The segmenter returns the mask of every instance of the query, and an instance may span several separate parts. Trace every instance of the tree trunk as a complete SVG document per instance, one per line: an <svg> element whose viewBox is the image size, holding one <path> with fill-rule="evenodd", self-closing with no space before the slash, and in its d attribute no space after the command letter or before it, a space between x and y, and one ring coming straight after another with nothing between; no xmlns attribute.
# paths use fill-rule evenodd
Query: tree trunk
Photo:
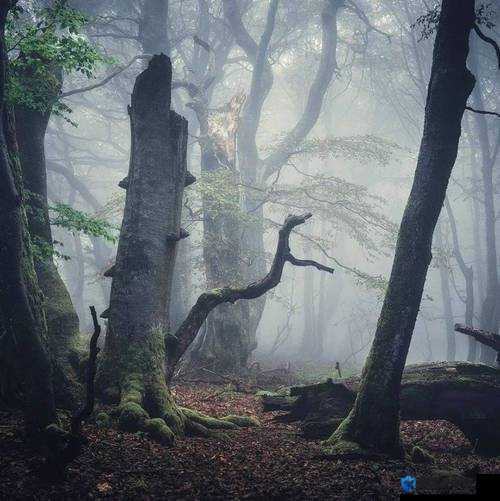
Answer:
<svg viewBox="0 0 500 501"><path fill-rule="evenodd" d="M238 185L239 178L235 165L235 156L236 134L240 109L243 102L240 95L235 95L224 109L205 123L200 119L200 131L203 136L201 143L201 171L208 186L215 188L216 183L224 184L223 202L209 189L203 190L202 196L203 206L203 253L207 286L210 290L230 285L235 286L242 284L242 246L243 232L240 211L240 195ZM193 360L197 366L207 366L218 372L240 373L246 370L248 358L255 348L255 341L248 326L250 305L247 301L234 304L223 304L214 309L207 318L205 330L196 349L192 354ZM214 123L224 123L224 129L209 126Z"/></svg>
<svg viewBox="0 0 500 501"><path fill-rule="evenodd" d="M403 373L401 388L401 420L447 420L459 427L474 447L477 452L489 455L500 455L500 370L481 365L458 362L423 364L408 366ZM291 388L290 396L278 397L262 397L264 411L284 410L289 414L278 416L280 420L292 421L301 420L301 434L308 438L327 438L351 409L360 386L360 378L356 377L337 382L330 381L308 386Z"/></svg>
<svg viewBox="0 0 500 501"><path fill-rule="evenodd" d="M164 378L165 338L170 335L168 316L177 243L182 236L180 226L182 201L186 172L187 122L170 109L172 71L170 61L165 55L153 57L147 69L137 77L129 110L132 131L131 154L125 208L113 274L104 358L100 368L99 383L107 397L119 397L123 420L127 421L127 416L141 414L142 406L152 417L165 417L172 430L181 434L183 426L180 415L176 410Z"/></svg>
<svg viewBox="0 0 500 501"><path fill-rule="evenodd" d="M444 319L446 338L446 361L454 361L456 354L456 347L454 331L454 323L450 291L449 276L450 271L445 258L445 252L442 231L442 225L439 225L436 234L436 243L439 249L440 257L438 265L439 269L440 280Z"/></svg>
<svg viewBox="0 0 500 501"><path fill-rule="evenodd" d="M493 170L494 160L492 156L487 123L484 115L474 113L475 128L480 147L481 157L481 171L483 186L486 244L486 293L481 312L480 329L493 332L498 332L497 305L498 283L496 236L495 222L496 218L494 202ZM493 364L495 354L487 347L482 345L480 351L480 362ZM473 106L477 109L483 109L483 103L480 86L476 86L472 93ZM476 50L472 50L470 59L472 71L476 74L478 69Z"/></svg>
<svg viewBox="0 0 500 501"><path fill-rule="evenodd" d="M75 369L78 361L76 345L79 333L79 320L66 287L53 260L53 243L49 217L47 194L47 177L45 159L44 139L51 111L44 112L37 110L17 107L15 112L17 125L16 130L25 189L28 191L29 208L28 215L29 230L31 237L43 250L42 255L34 259L39 284L44 296L44 308L47 320L48 336L50 350L55 360L55 387L57 400L60 405L73 408L77 403L81 389L78 382Z"/></svg>
<svg viewBox="0 0 500 501"><path fill-rule="evenodd" d="M353 409L328 441L333 453L350 449L358 451L369 450L399 456L402 452L399 431L399 397L401 378L421 300L427 272L431 259L432 236L443 204L449 179L456 157L461 131L461 121L468 97L473 88L475 79L466 67L470 31L474 22L474 0L443 0L434 48L431 75L428 89L423 136L412 189L401 222L391 275L372 347L364 368L362 383Z"/></svg>
<svg viewBox="0 0 500 501"><path fill-rule="evenodd" d="M445 199L445 204L450 225L452 236L454 254L465 281L465 325L474 326L474 277L473 268L466 265L460 247L456 223L453 211L449 202L448 198ZM477 357L477 343L473 338L469 338L467 360L470 362L475 362Z"/></svg>
<svg viewBox="0 0 500 501"><path fill-rule="evenodd" d="M0 8L0 115L2 119L0 126L0 305L4 334L1 340L2 344L9 341L15 352L8 352L2 347L1 356L13 357L18 379L21 383L26 421L30 431L38 432L56 421L55 403L52 382L52 369L46 342L46 326L42 306L42 297L34 270L33 257L23 200L23 191L21 169L18 159L18 154L13 117L5 104L5 81L8 62L5 47L5 24L8 11L16 2L3 2ZM6 367L2 361L0 367ZM2 383L6 382L2 374Z"/></svg>

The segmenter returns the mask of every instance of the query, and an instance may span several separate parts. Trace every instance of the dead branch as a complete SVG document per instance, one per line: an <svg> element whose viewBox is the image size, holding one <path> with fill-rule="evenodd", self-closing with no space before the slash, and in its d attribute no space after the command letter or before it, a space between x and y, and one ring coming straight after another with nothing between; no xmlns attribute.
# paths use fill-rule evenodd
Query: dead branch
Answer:
<svg viewBox="0 0 500 501"><path fill-rule="evenodd" d="M311 260L303 260L295 258L291 252L289 242L290 235L294 228L304 223L312 216L311 212L300 216L289 214L280 230L278 243L273 262L269 271L265 277L242 288L236 288L228 287L211 290L200 295L196 303L191 309L187 317L172 338L176 340L169 347L167 351L167 362L166 376L170 381L177 363L194 340L200 328L211 311L217 306L223 303L233 303L242 299L254 299L260 297L280 283L285 262L298 266L311 266L323 271L334 273L334 269Z"/></svg>
<svg viewBox="0 0 500 501"><path fill-rule="evenodd" d="M94 326L94 331L90 340L89 357L87 369L86 394L86 400L84 406L72 417L71 424L71 433L75 435L79 434L80 432L82 422L90 417L93 412L95 400L95 377L97 369L97 356L100 350L97 344L101 332L101 328L98 322L96 311L94 306L89 306Z"/></svg>
<svg viewBox="0 0 500 501"><path fill-rule="evenodd" d="M462 324L455 324L454 330L461 333L472 337L481 343L491 348L496 351L500 354L500 335L485 331L469 327Z"/></svg>

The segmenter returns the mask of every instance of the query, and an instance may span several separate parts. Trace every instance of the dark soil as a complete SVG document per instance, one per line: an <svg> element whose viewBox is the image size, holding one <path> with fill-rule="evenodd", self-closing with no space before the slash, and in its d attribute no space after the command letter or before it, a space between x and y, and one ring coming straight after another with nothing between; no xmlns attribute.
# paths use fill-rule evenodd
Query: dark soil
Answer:
<svg viewBox="0 0 500 501"><path fill-rule="evenodd" d="M253 414L261 420L263 427L229 432L227 438L219 439L186 438L178 441L173 448L166 448L138 434L129 434L110 429L100 429L90 424L84 428L89 444L84 454L70 466L66 480L56 485L47 484L38 473L43 458L27 448L22 439L21 425L18 414L0 413L0 499L44 500L107 499L343 499L399 499L401 477L409 474L416 477L418 492L474 492L474 472L500 473L500 458L482 458L473 454L471 446L456 427L444 422L404 422L402 428L405 444L409 447L416 442L435 457L434 465L419 465L408 462L386 461L380 462L326 460L320 458L320 441L305 441L297 435L295 426L273 422L273 413L262 414L258 397L226 391L220 386L199 385L195 388L184 385L175 387L176 398L182 404L216 416L228 414Z"/></svg>

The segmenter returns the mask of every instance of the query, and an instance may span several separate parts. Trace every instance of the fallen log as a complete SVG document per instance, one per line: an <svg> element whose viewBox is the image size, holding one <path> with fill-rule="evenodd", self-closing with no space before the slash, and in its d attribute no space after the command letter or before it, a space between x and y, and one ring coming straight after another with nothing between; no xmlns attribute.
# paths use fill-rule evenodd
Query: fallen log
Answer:
<svg viewBox="0 0 500 501"><path fill-rule="evenodd" d="M470 441L477 452L487 455L500 455L500 369L485 365L462 362L450 363L445 362L408 366L404 371L401 390L401 420L446 420L456 425ZM289 396L280 399L274 396L271 403L269 397L263 397L264 410L283 410L288 413L279 418L288 421L301 421L300 429L302 435L308 438L326 438L330 436L351 409L360 383L360 376L339 381L328 380L319 384L291 388Z"/></svg>

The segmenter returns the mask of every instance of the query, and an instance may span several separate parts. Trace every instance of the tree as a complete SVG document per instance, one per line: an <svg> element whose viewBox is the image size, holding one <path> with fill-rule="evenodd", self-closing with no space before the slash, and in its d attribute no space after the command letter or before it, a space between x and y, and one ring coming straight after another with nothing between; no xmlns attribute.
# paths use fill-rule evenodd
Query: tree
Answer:
<svg viewBox="0 0 500 501"><path fill-rule="evenodd" d="M169 331L168 305L172 294L172 281L177 243L188 235L180 227L183 189L186 184L187 121L170 109L172 69L170 61L164 54L152 58L147 69L139 75L136 81L129 110L132 133L131 161L126 185L126 202L116 261L110 273L113 277L109 309L102 316L109 318L104 357L100 368L99 385L105 397L120 404L120 427L130 431L144 429L168 444L177 436L189 433L208 435L210 428L232 428L236 426L231 419L218 420L176 405L165 381L171 377L177 363L194 340L201 326L211 311L220 304L258 297L279 283L285 262L300 266L314 266L328 272L332 270L315 262L296 259L290 252L288 241L292 229L307 220L311 215L289 217L281 230L275 259L269 273L261 280L242 288L222 287L201 295L175 334Z"/></svg>
<svg viewBox="0 0 500 501"><path fill-rule="evenodd" d="M6 101L5 91L7 86L6 75L8 64L5 40L5 26L8 13L15 5L16 1L8 1L0 5L0 112L2 119L0 130L0 304L1 311L0 318L3 332L0 340L2 344L2 369L13 364L17 387L22 393L26 421L30 432L38 433L56 420L55 403L52 382L52 369L47 344L47 330L42 305L42 297L34 270L32 246L28 232L22 178L18 155L13 116ZM15 348L14 361L3 358L8 354L4 343L8 343ZM10 375L2 375L2 387Z"/></svg>
<svg viewBox="0 0 500 501"><path fill-rule="evenodd" d="M456 157L461 131L461 121L468 98L476 81L466 66L469 44L469 35L475 21L474 0L443 0L434 45L432 68L427 97L423 135L412 188L400 227L392 270L371 350L364 368L361 387L352 410L327 442L333 452L363 452L367 450L393 455L400 455L402 451L399 432L399 395L402 374L419 308L431 255L432 236L443 204L449 179Z"/></svg>

